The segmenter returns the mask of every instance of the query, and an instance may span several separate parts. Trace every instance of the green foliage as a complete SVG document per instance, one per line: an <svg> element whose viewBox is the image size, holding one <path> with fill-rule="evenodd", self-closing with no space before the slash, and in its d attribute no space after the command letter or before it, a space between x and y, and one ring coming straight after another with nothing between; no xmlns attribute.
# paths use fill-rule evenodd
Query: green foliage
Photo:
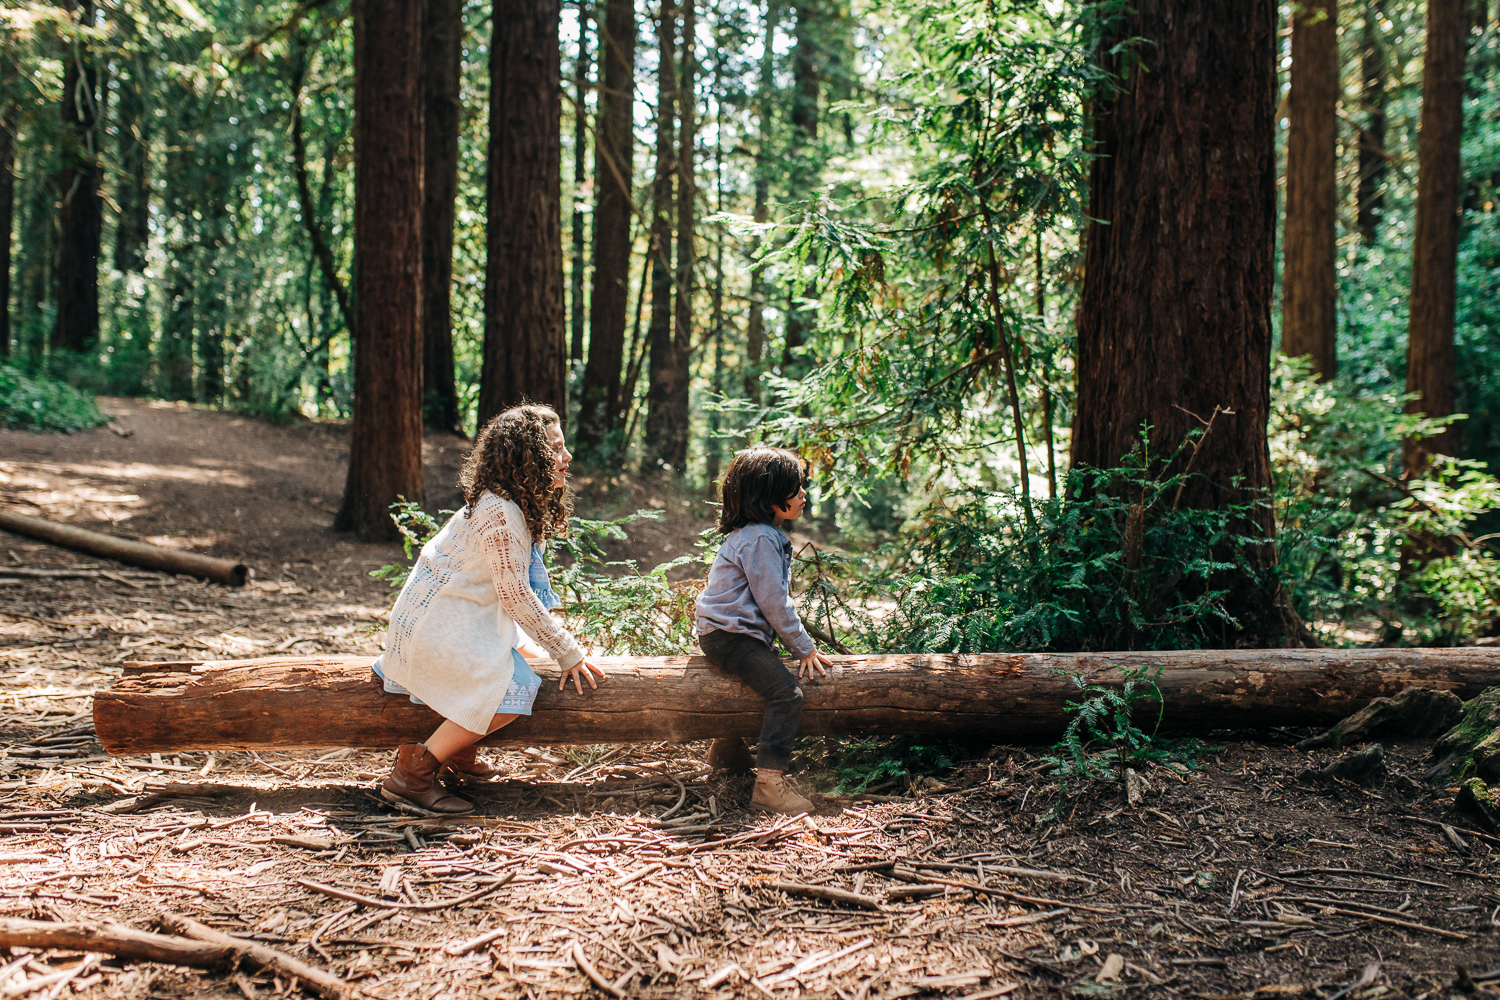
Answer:
<svg viewBox="0 0 1500 1000"><path fill-rule="evenodd" d="M962 757L962 748L951 741L906 736L891 738L857 738L838 741L822 763L833 766L837 779L835 794L861 793L872 786L881 787L896 783L904 788L916 777L942 771L952 767Z"/></svg>
<svg viewBox="0 0 1500 1000"><path fill-rule="evenodd" d="M108 419L100 410L93 396L64 383L41 377L29 377L11 366L0 365L0 427L25 429L37 432L72 432L105 424Z"/></svg>
<svg viewBox="0 0 1500 1000"><path fill-rule="evenodd" d="M679 655L694 643L694 607L702 580L671 581L671 573L678 568L702 563L704 555L684 555L642 573L633 560L609 561L602 543L627 539L626 526L637 520L659 520L661 511L641 510L617 520L571 519L569 534L553 539L548 561L553 587L564 600L563 614L568 628L607 655ZM415 552L433 538L456 512L443 510L435 518L404 498L391 507L391 516L401 533L406 560L411 561ZM410 565L387 564L369 574L397 589L404 586L410 571Z"/></svg>
<svg viewBox="0 0 1500 1000"><path fill-rule="evenodd" d="M1123 671L1123 682L1120 689L1090 682L1080 675L1072 678L1082 698L1065 706L1072 716L1062 739L1054 747L1056 754L1040 758L1053 766L1056 777L1112 780L1122 778L1127 764L1145 762L1177 762L1192 767L1205 748L1199 740L1168 741L1156 736L1166 708L1157 681L1163 668L1159 665L1141 666ZM1150 734L1137 727L1133 720L1141 708L1154 701L1159 706Z"/></svg>

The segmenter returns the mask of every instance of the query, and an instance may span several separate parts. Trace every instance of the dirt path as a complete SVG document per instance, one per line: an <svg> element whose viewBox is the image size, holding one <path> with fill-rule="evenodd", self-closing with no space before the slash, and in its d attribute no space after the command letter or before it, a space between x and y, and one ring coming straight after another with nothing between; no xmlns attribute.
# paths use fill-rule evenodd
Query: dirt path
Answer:
<svg viewBox="0 0 1500 1000"><path fill-rule="evenodd" d="M0 432L0 502L20 510L250 561L259 573L240 591L157 575L18 580L0 587L0 898L5 916L52 920L112 920L144 927L171 911L282 950L388 1000L603 994L580 961L624 996L872 1000L909 996L994 997L1112 996L1394 998L1500 997L1500 841L1466 829L1446 809L1447 794L1421 785L1428 744L1389 745L1390 775L1374 789L1306 782L1299 773L1330 758L1291 750L1292 733L1221 733L1197 772L1150 768L1144 805L1126 809L1117 786L1055 782L1032 750L997 747L894 796L829 799L842 813L787 821L747 813L748 780L706 771L703 744L544 748L493 755L512 777L476 790L476 816L440 822L396 814L372 792L388 755L333 747L326 752L111 758L93 738L89 698L130 660L226 658L287 652L375 653L390 593L365 573L396 555L395 547L357 545L326 530L343 481L340 427L278 426L218 413L120 399L107 402L128 438L103 430L63 438ZM44 951L0 965L0 995L158 998L295 996L292 984L247 964L236 974L103 958L75 968L77 955ZM0 564L86 571L97 562L0 533ZM452 507L461 440L429 440L429 500ZM635 542L642 555L684 545L701 519L683 512ZM619 510L658 499L618 481L601 494ZM799 754L809 780L828 788L821 743L812 740ZM853 894L832 903L796 885ZM1462 850L1440 825L1457 824ZM42 976L74 971L60 987Z"/></svg>

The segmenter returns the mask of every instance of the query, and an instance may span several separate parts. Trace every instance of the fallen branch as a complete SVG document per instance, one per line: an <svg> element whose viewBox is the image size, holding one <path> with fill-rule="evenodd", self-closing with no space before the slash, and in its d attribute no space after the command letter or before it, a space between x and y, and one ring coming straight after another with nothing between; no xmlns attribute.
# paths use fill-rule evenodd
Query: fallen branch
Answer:
<svg viewBox="0 0 1500 1000"><path fill-rule="evenodd" d="M287 977L296 977L312 991L330 1000L353 1000L358 994L356 987L335 976L258 942L228 935L181 915L163 912L155 919L158 925L175 933L209 943L243 956L261 966Z"/></svg>
<svg viewBox="0 0 1500 1000"><path fill-rule="evenodd" d="M618 999L623 997L624 993L601 974L585 954L579 941L575 939L571 947L571 956L578 967L585 975L591 981L599 988L608 994Z"/></svg>
<svg viewBox="0 0 1500 1000"><path fill-rule="evenodd" d="M0 917L0 946L24 947L38 950L52 948L74 951L105 953L124 958L153 961L202 968L213 968L229 964L239 952L232 946L208 943L144 931L110 921L62 923Z"/></svg>
<svg viewBox="0 0 1500 1000"><path fill-rule="evenodd" d="M235 587L244 586L248 573L247 565L230 560L170 549L0 509L0 529L131 565L168 572L194 576Z"/></svg>
<svg viewBox="0 0 1500 1000"><path fill-rule="evenodd" d="M443 901L422 904L393 902L363 895L303 878L296 880L299 885L332 897L380 909L396 909L417 912L431 912L468 903L489 895L510 882L515 876L515 872L508 872L496 880L486 884L484 888L466 895Z"/></svg>
<svg viewBox="0 0 1500 1000"><path fill-rule="evenodd" d="M788 894L827 901L860 908L879 911L881 907L879 901L871 897L831 887L779 882L768 883L768 887Z"/></svg>

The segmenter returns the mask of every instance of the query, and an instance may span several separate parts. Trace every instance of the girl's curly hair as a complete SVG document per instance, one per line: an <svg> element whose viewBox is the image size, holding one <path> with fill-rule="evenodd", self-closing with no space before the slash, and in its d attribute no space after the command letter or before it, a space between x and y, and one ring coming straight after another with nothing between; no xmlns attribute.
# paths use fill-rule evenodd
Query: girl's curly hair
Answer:
<svg viewBox="0 0 1500 1000"><path fill-rule="evenodd" d="M566 485L560 488L552 487L556 454L549 439L550 427L561 424L558 414L546 405L524 404L506 410L494 417L481 431L462 468L460 479L465 501L465 517L470 516L485 490L512 501L520 508L533 541L538 542L565 533L572 510L572 497Z"/></svg>

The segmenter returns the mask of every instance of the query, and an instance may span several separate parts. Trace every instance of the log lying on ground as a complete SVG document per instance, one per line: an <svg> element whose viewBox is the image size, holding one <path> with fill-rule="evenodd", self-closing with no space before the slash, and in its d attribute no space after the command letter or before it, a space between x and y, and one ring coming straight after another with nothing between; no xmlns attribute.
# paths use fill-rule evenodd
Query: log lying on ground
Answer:
<svg viewBox="0 0 1500 1000"><path fill-rule="evenodd" d="M194 576L231 586L244 586L249 571L245 564L195 553L184 552L7 511L0 509L0 529L131 565L172 573Z"/></svg>
<svg viewBox="0 0 1500 1000"><path fill-rule="evenodd" d="M1450 691L1466 699L1500 682L1500 650L1462 649L1177 651L1152 653L837 656L829 677L804 681L803 735L942 735L1017 744L1054 740L1067 724L1066 702L1077 699L1074 674L1101 683L1119 682L1124 671L1161 664L1165 731L1328 725L1382 696L1416 685ZM383 749L426 737L441 721L433 710L384 692L368 657L322 656L210 662L127 663L121 680L95 697L95 732L110 753L348 746ZM759 733L764 704L753 692L697 657L596 658L610 676L585 695L557 690L555 663L537 664L544 682L533 711L484 741L491 745L685 740ZM1148 729L1155 725L1157 706L1151 703L1136 720Z"/></svg>

